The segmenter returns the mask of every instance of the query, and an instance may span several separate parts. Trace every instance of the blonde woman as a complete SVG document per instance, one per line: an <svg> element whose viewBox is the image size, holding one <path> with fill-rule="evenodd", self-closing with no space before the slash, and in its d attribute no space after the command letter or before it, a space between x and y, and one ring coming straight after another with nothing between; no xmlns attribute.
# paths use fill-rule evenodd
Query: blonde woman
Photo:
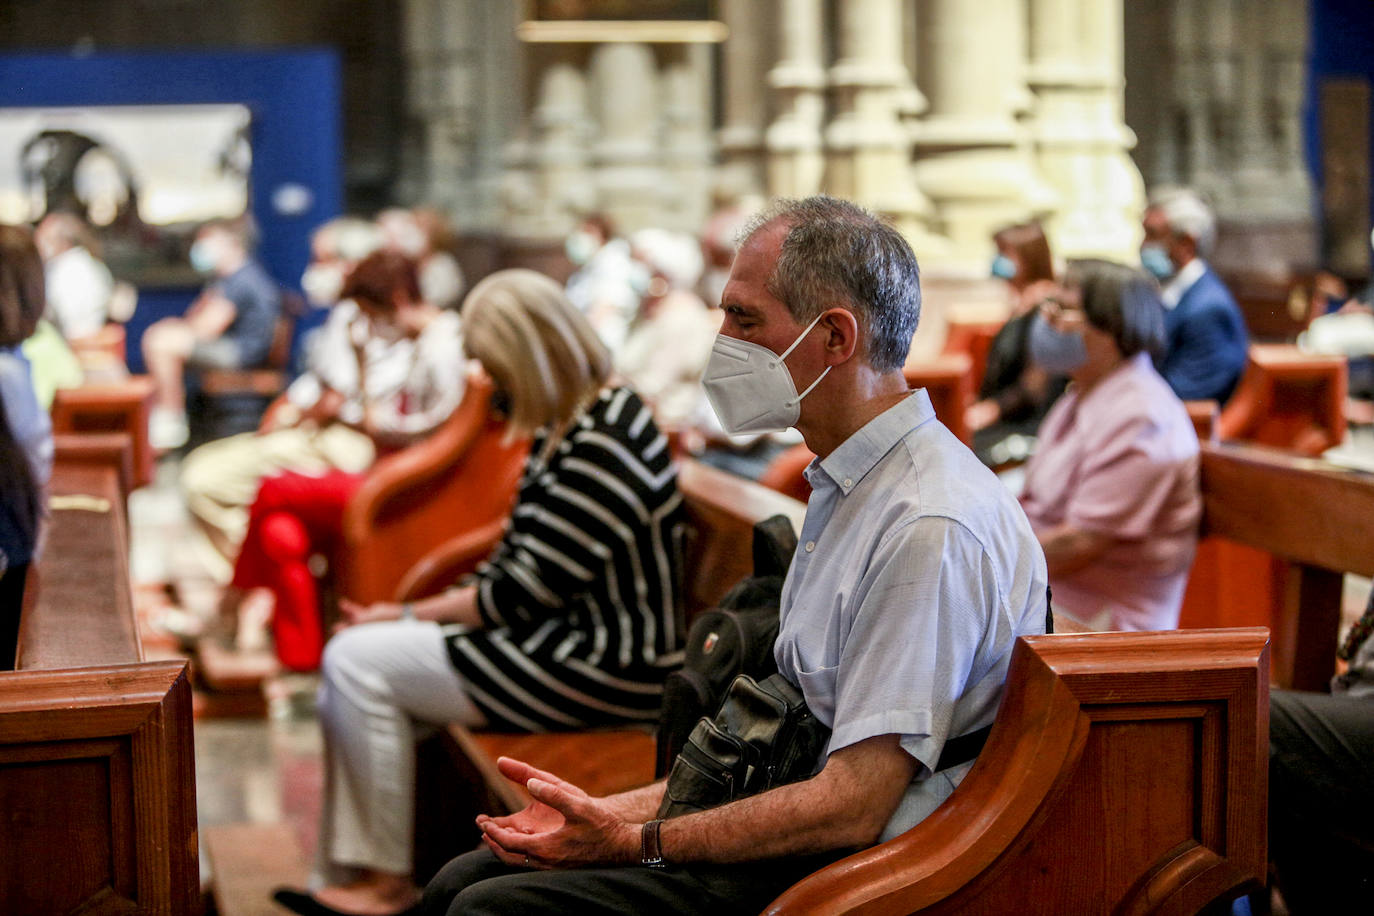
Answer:
<svg viewBox="0 0 1374 916"><path fill-rule="evenodd" d="M319 708L328 759L315 895L279 890L277 901L301 913L402 913L419 899L411 880L413 788L412 724L415 720L537 731L657 718L663 676L680 661L683 621L677 593L683 513L666 442L643 401L629 388L606 386L612 369L606 349L557 284L532 270L495 273L474 287L463 305L464 346L506 399L512 430L535 438L504 540L472 579L438 596L410 604L342 605L351 624L326 646Z"/></svg>

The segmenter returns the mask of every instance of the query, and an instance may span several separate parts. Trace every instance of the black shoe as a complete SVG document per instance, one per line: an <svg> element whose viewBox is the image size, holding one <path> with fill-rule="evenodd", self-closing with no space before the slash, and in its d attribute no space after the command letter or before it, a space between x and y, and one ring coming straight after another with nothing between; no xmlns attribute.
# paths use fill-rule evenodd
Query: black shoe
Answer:
<svg viewBox="0 0 1374 916"><path fill-rule="evenodd" d="M321 903L308 893L286 888L279 888L271 894L275 902L301 916L359 916L338 910ZM407 909L399 912L394 916L419 916L422 906L418 903Z"/></svg>

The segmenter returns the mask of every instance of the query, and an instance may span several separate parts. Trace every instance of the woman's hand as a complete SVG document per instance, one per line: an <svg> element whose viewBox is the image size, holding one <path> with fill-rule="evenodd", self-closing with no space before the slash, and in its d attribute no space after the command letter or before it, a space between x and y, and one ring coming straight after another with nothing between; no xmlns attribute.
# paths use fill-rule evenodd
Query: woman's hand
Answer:
<svg viewBox="0 0 1374 916"><path fill-rule="evenodd" d="M1000 417L1001 411L997 401L990 399L986 399L970 405L965 412L965 423L970 431L979 431L995 423Z"/></svg>
<svg viewBox="0 0 1374 916"><path fill-rule="evenodd" d="M402 604L397 602L380 602L364 605L345 598L339 598L339 609L344 619L340 628L374 622L397 620L402 617Z"/></svg>

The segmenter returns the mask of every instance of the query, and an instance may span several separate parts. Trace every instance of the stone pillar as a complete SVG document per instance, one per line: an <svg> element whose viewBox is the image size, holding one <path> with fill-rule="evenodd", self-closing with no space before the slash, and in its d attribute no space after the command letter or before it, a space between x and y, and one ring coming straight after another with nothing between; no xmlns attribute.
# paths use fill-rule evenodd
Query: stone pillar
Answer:
<svg viewBox="0 0 1374 916"><path fill-rule="evenodd" d="M590 68L591 103L596 127L596 138L591 148L599 206L610 213L625 232L657 224L661 217L658 206L663 175L659 155L659 84L654 53L647 45L636 43L609 43L596 46L591 53Z"/></svg>
<svg viewBox="0 0 1374 916"><path fill-rule="evenodd" d="M976 4L958 0L923 0L918 5L917 33L920 40L917 83L926 95L930 109L916 128L916 184L935 204L938 221L952 244L951 265L969 272L983 273L990 254L992 232L1003 225L1025 219L1046 203L1038 193L1039 182L1031 166L1021 130L1015 117L1024 97L1024 32L1016 25L1025 19L1024 0L985 0Z"/></svg>
<svg viewBox="0 0 1374 916"><path fill-rule="evenodd" d="M778 114L766 132L768 193L774 196L803 197L817 193L821 188L823 175L822 136L825 77L823 58L822 0L778 0L779 44L778 61L768 75L768 83L775 91Z"/></svg>
<svg viewBox="0 0 1374 916"><path fill-rule="evenodd" d="M663 46L662 97L663 130L662 161L665 179L660 197L660 213L657 225L694 234L700 231L709 213L714 148L711 123L711 62L709 45L692 43Z"/></svg>
<svg viewBox="0 0 1374 916"><path fill-rule="evenodd" d="M720 158L718 179L722 187L734 195L763 195L765 187L765 156L764 133L770 110L770 99L766 90L767 73L772 57L770 5L757 0L720 0L721 17L729 30L729 37L721 48L722 100L722 125L717 135Z"/></svg>
<svg viewBox="0 0 1374 916"><path fill-rule="evenodd" d="M517 203L518 219L514 234L538 238L555 237L567 232L577 215L594 207L596 199L591 179L588 148L590 128L582 49L578 46L548 45L539 47L537 55L537 94L531 118L531 140L528 150L528 165L531 182L530 199Z"/></svg>
<svg viewBox="0 0 1374 916"><path fill-rule="evenodd" d="M1121 0L1031 0L1029 84L1034 96L1033 134L1037 169L1054 190L1059 201L1046 226L1057 254L1068 257L1099 256L1134 262L1140 236L1140 217L1144 204L1144 183L1128 154L1135 137L1124 124L1123 37Z"/></svg>
<svg viewBox="0 0 1374 916"><path fill-rule="evenodd" d="M829 73L836 115L825 130L827 191L888 215L908 236L923 232L933 212L928 199L916 189L910 167L912 140L909 128L901 122L901 109L909 104L910 80L903 62L902 38L903 34L902 0L840 0L838 11L837 58Z"/></svg>

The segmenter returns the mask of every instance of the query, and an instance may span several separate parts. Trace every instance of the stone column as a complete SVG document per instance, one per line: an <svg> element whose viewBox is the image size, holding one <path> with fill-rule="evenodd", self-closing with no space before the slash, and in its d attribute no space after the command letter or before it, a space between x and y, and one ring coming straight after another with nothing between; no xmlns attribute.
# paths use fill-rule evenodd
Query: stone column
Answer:
<svg viewBox="0 0 1374 916"><path fill-rule="evenodd" d="M722 101L722 125L717 135L720 158L718 177L723 188L736 195L762 195L765 188L765 156L764 133L770 110L766 81L772 57L769 5L758 0L721 0L719 6L730 35L721 47Z"/></svg>
<svg viewBox="0 0 1374 916"><path fill-rule="evenodd" d="M1035 98L1032 125L1037 169L1056 193L1058 203L1046 226L1057 254L1068 256L1100 256L1134 262L1140 235L1139 223L1144 204L1144 183L1128 152L1135 138L1124 122L1123 37L1121 0L1031 0L1029 84Z"/></svg>
<svg viewBox="0 0 1374 916"><path fill-rule="evenodd" d="M659 84L654 53L648 46L637 43L609 43L596 46L591 53L590 68L591 106L596 127L596 138L591 148L598 202L626 232L659 223L658 201L663 175L659 159Z"/></svg>
<svg viewBox="0 0 1374 916"><path fill-rule="evenodd" d="M909 235L922 233L932 214L930 203L915 187L910 168L912 136L900 117L902 108L909 104L910 80L903 62L902 38L903 34L902 0L840 0L838 8L837 58L829 73L836 113L825 131L826 157L826 190L888 215Z"/></svg>
<svg viewBox="0 0 1374 916"><path fill-rule="evenodd" d="M526 200L511 201L520 216L514 234L539 238L555 237L566 233L578 214L595 207L596 199L591 179L588 144L591 127L589 119L583 49L579 46L547 45L538 47L536 60L537 72L537 94L530 120L531 132L527 161L531 182Z"/></svg>
<svg viewBox="0 0 1374 916"><path fill-rule="evenodd" d="M695 234L703 227L709 212L714 148L711 125L710 45L701 44L666 45L661 51L665 60L662 75L662 99L663 129L662 160L665 180L660 198L659 226Z"/></svg>
<svg viewBox="0 0 1374 916"><path fill-rule="evenodd" d="M952 244L951 265L972 272L984 272L991 248L990 234L1004 224L1025 219L1046 202L1036 199L1039 182L1031 166L1021 130L1015 116L1024 96L1025 45L1018 40L1025 14L1024 0L984 0L975 4L959 0L923 0L918 6L917 33L920 39L917 84L926 95L930 110L917 127L915 176L918 188L934 202L939 220Z"/></svg>
<svg viewBox="0 0 1374 916"><path fill-rule="evenodd" d="M766 132L768 193L775 196L802 197L817 193L821 188L823 174L822 137L825 77L823 61L822 0L778 0L779 44L778 62L768 74L768 83L775 91L778 114Z"/></svg>

